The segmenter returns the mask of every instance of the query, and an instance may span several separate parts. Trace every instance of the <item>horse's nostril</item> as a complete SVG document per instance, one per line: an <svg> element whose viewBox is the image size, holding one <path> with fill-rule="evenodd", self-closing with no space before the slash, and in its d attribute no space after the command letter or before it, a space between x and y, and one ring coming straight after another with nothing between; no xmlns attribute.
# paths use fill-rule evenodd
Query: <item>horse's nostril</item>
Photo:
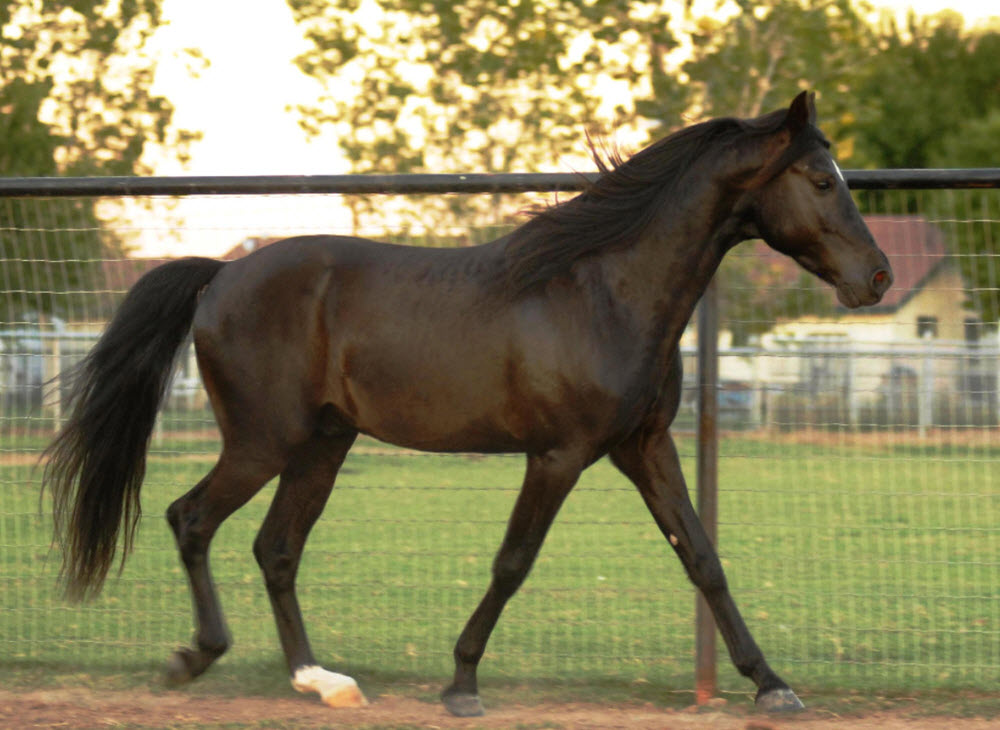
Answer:
<svg viewBox="0 0 1000 730"><path fill-rule="evenodd" d="M872 281L874 288L880 291L884 291L889 288L892 282L892 276L888 271L881 269L874 274Z"/></svg>

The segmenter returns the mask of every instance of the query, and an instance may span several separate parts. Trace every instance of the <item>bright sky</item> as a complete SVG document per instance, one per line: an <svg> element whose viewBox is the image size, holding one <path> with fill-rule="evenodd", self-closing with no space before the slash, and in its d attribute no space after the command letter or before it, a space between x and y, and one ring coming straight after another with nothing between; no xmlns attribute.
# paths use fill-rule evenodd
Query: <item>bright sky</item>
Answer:
<svg viewBox="0 0 1000 730"><path fill-rule="evenodd" d="M204 132L187 170L167 164L157 168L159 174L257 174L284 173L312 174L338 171L342 166L336 141L315 141L309 144L287 106L309 101L316 92L314 84L293 65L292 59L307 48L284 0L257 0L251 4L241 0L163 0L163 14L167 24L155 33L156 49L160 56L155 91L168 97L175 107L176 126ZM209 64L192 79L188 67L199 67L181 50L187 48L199 49Z"/></svg>
<svg viewBox="0 0 1000 730"><path fill-rule="evenodd" d="M173 160L150 161L158 175L329 174L347 171L334 138L307 139L288 106L313 100L318 89L296 69L291 60L306 48L285 0L211 0L163 0L163 14L166 24L154 36L154 50L160 59L155 91L168 97L176 109L175 120L178 127L202 131L203 139L195 144L187 167ZM247 213L239 230L224 231L225 224L199 221L192 206L181 205L176 212L195 228L205 228L204 235L185 235L184 241L170 241L168 236L145 237L140 243L144 255L195 251L211 255L219 254L259 228L275 229L275 221L311 215L304 209L289 212L263 200L251 206L244 203ZM908 6L924 16L948 8L962 12L970 26L999 13L988 0L872 0L876 6L893 8L903 13ZM183 53L184 48L198 48L209 63L192 79L190 57ZM709 13L717 6L717 0L695 0L695 12ZM682 0L677 0L679 17Z"/></svg>

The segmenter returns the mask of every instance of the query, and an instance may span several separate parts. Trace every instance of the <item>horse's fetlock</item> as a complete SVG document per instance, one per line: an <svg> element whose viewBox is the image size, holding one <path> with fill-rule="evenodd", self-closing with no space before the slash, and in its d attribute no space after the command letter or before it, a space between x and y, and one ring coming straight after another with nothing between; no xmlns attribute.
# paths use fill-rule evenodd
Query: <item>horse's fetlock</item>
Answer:
<svg viewBox="0 0 1000 730"><path fill-rule="evenodd" d="M481 659L485 649L484 645L476 643L470 640L465 640L460 638L456 644L453 652L453 656L457 666L467 668L472 668L473 674L475 668Z"/></svg>
<svg viewBox="0 0 1000 730"><path fill-rule="evenodd" d="M212 658L213 660L218 658L227 652L231 645L231 640L227 637L218 637L209 639L198 638L197 645L200 652Z"/></svg>
<svg viewBox="0 0 1000 730"><path fill-rule="evenodd" d="M758 674L764 662L764 658L762 654L757 651L747 656L734 660L734 665L741 675L761 682L761 687L767 684L769 688L776 685L759 679L754 675ZM776 677L773 678L783 685Z"/></svg>

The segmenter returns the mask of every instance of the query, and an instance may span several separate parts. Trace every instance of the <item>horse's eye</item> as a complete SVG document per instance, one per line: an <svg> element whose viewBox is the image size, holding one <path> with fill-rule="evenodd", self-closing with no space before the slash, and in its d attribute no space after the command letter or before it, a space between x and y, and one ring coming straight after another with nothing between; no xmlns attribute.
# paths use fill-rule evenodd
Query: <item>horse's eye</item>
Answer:
<svg viewBox="0 0 1000 730"><path fill-rule="evenodd" d="M832 180L828 178L823 178L815 181L815 185L818 190L823 191L828 191L832 189L833 185Z"/></svg>

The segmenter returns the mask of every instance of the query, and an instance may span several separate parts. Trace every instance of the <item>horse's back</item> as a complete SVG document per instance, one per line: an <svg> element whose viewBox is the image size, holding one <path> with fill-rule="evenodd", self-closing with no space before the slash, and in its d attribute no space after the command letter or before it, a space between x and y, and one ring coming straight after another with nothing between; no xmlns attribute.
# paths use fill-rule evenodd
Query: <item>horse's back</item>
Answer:
<svg viewBox="0 0 1000 730"><path fill-rule="evenodd" d="M504 363L511 353L511 311L500 309L489 285L490 250L466 249L446 251L377 243L354 238L324 236L288 239L228 265L206 291L195 321L194 334L200 365L223 429L244 417L231 411L237 402L273 424L283 440L302 439L321 417L399 443L433 449L517 450L519 441L501 424L508 410Z"/></svg>
<svg viewBox="0 0 1000 730"><path fill-rule="evenodd" d="M418 303L429 309L440 306L446 313L489 300L498 287L492 286L501 269L496 247L484 246L461 249L433 249L384 243L346 236L304 236L280 241L230 263L221 271L204 295L195 325L202 328L221 325L220 320L242 315L260 325L283 328L290 324L282 319L302 308L322 303L349 307L351 298L362 299L370 314L389 309L395 317L406 314L406 304Z"/></svg>

